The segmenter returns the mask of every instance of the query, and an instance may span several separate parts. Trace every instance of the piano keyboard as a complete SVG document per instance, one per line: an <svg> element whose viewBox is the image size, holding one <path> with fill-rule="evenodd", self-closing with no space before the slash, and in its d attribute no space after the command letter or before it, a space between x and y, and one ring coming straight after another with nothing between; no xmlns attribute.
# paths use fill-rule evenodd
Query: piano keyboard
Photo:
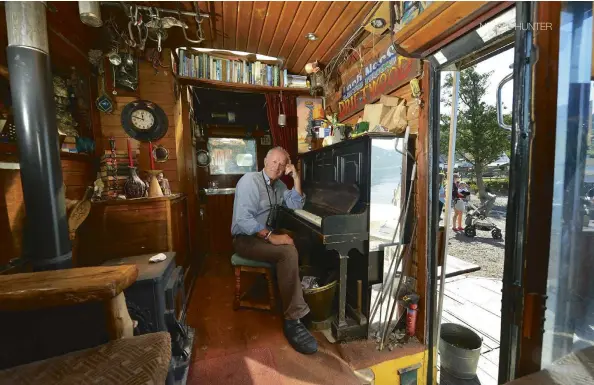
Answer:
<svg viewBox="0 0 594 385"><path fill-rule="evenodd" d="M307 211L299 209L295 209L294 212L296 215L308 221L309 222L321 227L322 218Z"/></svg>

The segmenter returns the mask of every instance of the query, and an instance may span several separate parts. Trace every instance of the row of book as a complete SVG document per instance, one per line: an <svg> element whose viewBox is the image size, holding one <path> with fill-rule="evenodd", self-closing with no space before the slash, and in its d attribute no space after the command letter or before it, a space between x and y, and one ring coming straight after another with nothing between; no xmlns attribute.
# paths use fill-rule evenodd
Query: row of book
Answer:
<svg viewBox="0 0 594 385"><path fill-rule="evenodd" d="M127 151L117 151L113 154L110 150L106 150L104 155L101 156L100 162L99 175L104 185L102 194L102 198L111 199L117 198L118 195L125 195L124 190L124 186L130 174L129 168L130 164ZM137 154L133 154L132 163L133 167L138 167Z"/></svg>
<svg viewBox="0 0 594 385"><path fill-rule="evenodd" d="M267 64L260 61L250 62L244 59L231 59L208 54L203 52L189 51L179 49L179 66L174 62L174 71L181 76L203 79L246 84L280 87L307 88L307 76L288 74L287 69L282 69L277 65Z"/></svg>

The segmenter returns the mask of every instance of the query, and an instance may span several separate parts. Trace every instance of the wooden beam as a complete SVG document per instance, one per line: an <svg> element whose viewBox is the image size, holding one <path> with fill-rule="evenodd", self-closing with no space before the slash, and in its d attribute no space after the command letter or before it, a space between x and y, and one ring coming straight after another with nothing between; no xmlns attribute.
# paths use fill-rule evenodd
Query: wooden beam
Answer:
<svg viewBox="0 0 594 385"><path fill-rule="evenodd" d="M424 74L420 82L423 103L418 120L419 120L418 133L416 137L417 181L415 190L416 216L419 220L417 224L416 245L415 245L417 256L417 291L420 296L418 315L418 319L423 321L417 323L416 335L419 340L425 343L426 339L425 322L426 317L432 316L432 312L428 311L426 307L427 289L427 285L428 257L426 253L427 247L427 243L429 208L429 179L431 174L429 172L429 139L430 135L429 94L429 89L431 85L430 72L430 66L428 62L425 62L423 68Z"/></svg>
<svg viewBox="0 0 594 385"><path fill-rule="evenodd" d="M526 234L524 249L525 260L523 273L524 279L524 293L527 304L531 304L533 312L524 314L524 322L528 324L532 332L522 336L520 340L520 352L517 369L516 377L524 376L539 371L541 367L541 354L543 341L542 324L545 309L547 288L551 221L554 179L556 134L558 70L561 2L538 2L536 6L535 22L551 23L552 30L541 30L534 34L534 43L538 51L538 58L533 67L533 80L532 91L532 104L534 121L529 163L530 173L529 177ZM529 311L527 307L524 312Z"/></svg>

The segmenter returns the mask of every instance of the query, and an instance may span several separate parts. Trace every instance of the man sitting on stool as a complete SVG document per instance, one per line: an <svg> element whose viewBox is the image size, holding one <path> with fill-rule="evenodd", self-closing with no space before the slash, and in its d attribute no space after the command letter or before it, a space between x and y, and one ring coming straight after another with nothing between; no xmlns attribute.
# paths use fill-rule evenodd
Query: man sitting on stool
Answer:
<svg viewBox="0 0 594 385"><path fill-rule="evenodd" d="M268 151L264 163L264 169L259 172L250 172L241 177L236 187L231 232L234 238L235 253L244 258L276 264L277 279L284 309L284 334L294 349L301 353L310 354L317 352L317 342L300 320L310 311L304 299L299 275L298 254L290 235L273 233L278 206L282 204L291 209L302 209L305 197L302 191L300 178L286 151L281 147L276 147ZM290 190L279 178L285 174L292 175L294 182L294 188Z"/></svg>

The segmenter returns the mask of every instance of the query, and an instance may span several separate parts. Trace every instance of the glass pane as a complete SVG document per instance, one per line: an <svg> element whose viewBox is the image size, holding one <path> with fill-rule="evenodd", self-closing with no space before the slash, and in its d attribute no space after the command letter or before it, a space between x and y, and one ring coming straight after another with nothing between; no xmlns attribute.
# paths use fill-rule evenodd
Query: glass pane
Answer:
<svg viewBox="0 0 594 385"><path fill-rule="evenodd" d="M379 251L382 245L400 241L401 226L396 233L396 228L406 199L404 185L405 176L403 170L407 162L402 152L404 148L404 139L400 138L384 139L377 139L373 138L371 148L371 182L370 223L370 251Z"/></svg>
<svg viewBox="0 0 594 385"><path fill-rule="evenodd" d="M592 96L591 90L592 2L569 2L564 4L561 19L559 65L559 83L558 87L554 187L549 264L542 358L543 368L569 353L594 345L594 280L591 276L594 272L594 220L594 189L594 161L591 142Z"/></svg>
<svg viewBox="0 0 594 385"><path fill-rule="evenodd" d="M217 175L244 174L253 171L257 171L256 159L256 143L255 139L221 138L209 138L207 146L211 158L210 169L210 175Z"/></svg>

